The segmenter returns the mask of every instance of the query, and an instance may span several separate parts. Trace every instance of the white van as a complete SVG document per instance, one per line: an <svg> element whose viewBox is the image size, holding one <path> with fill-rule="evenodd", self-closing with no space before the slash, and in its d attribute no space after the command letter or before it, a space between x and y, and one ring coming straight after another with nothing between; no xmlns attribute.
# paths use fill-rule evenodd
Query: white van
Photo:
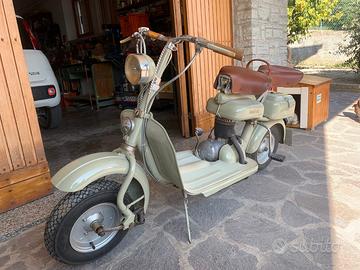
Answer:
<svg viewBox="0 0 360 270"><path fill-rule="evenodd" d="M21 17L17 15L17 20L25 58L27 65L30 83L40 126L44 128L54 128L60 125L62 114L60 103L61 97L60 89L57 80L49 62L43 52L37 49L37 42L26 21Z"/></svg>

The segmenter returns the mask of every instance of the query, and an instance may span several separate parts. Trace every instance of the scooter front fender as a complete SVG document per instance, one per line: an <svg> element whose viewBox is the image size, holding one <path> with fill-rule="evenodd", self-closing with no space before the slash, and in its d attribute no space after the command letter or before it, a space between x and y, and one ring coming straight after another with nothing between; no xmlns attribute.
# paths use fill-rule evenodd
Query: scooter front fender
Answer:
<svg viewBox="0 0 360 270"><path fill-rule="evenodd" d="M81 190L91 183L105 176L116 174L126 175L129 170L129 162L125 155L121 153L111 152L101 152L84 156L71 162L58 171L52 178L52 184L61 191L70 192L75 192ZM135 192L140 192L136 190L137 183L133 183L135 179L140 185L144 196L144 212L146 212L149 201L149 183L146 175L142 167L138 164L136 164L134 179L128 188L130 189L132 185L135 187Z"/></svg>
<svg viewBox="0 0 360 270"><path fill-rule="evenodd" d="M278 124L281 129L282 135L282 139L281 143L285 142L286 130L285 124L283 120L270 120L272 121L261 122L261 125L257 125L254 130L248 144L246 149L246 153L251 154L255 153L260 145L263 138L267 132L267 129L263 126L270 128Z"/></svg>

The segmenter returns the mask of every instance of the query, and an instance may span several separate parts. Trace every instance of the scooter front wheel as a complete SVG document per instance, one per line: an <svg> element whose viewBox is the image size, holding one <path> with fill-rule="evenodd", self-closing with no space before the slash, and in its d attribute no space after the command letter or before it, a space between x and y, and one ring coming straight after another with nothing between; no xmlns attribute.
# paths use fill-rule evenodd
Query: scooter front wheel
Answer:
<svg viewBox="0 0 360 270"><path fill-rule="evenodd" d="M101 236L94 231L94 224L98 223L105 227L114 227L119 225L122 219L122 215L117 206L116 202L117 194L121 185L114 181L98 180L80 191L68 194L61 199L52 212L45 226L44 239L46 247L51 256L58 260L68 264L80 264L89 262L102 256L115 247L123 238L128 232L123 230L118 231L108 232ZM131 202L130 198L126 195L123 201L127 204Z"/></svg>

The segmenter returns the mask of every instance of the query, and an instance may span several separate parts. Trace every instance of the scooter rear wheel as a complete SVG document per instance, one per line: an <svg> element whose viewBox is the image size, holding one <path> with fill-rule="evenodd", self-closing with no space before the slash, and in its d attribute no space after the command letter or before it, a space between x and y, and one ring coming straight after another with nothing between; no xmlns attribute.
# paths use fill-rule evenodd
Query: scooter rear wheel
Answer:
<svg viewBox="0 0 360 270"><path fill-rule="evenodd" d="M90 224L96 220L100 220L105 227L112 227L117 226L121 223L122 216L116 204L117 194L121 185L114 181L102 180L98 180L80 191L68 194L61 199L52 212L45 226L44 239L46 247L51 256L60 261L69 264L83 264L101 257L115 247L123 238L126 234L128 230L123 230L105 233L105 236L100 236L91 229ZM125 204L132 202L126 193L124 200Z"/></svg>
<svg viewBox="0 0 360 270"><path fill-rule="evenodd" d="M250 155L251 158L255 160L258 164L259 170L263 170L264 169L271 163L271 159L269 156L269 144L270 136L269 132L267 132L262 139L262 140L256 152ZM277 152L278 146L280 139L280 133L278 128L276 127L272 127L271 130L272 135L271 138L271 145L272 153L276 153Z"/></svg>

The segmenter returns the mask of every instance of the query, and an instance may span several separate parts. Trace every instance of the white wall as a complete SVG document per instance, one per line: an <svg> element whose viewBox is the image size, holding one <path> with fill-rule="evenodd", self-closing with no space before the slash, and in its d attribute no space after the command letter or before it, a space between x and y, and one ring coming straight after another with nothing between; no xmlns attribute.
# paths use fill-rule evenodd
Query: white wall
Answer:
<svg viewBox="0 0 360 270"><path fill-rule="evenodd" d="M350 58L345 54L340 51L340 46L346 46L350 43L349 37L349 33L345 31L323 30L311 30L308 36L307 36L298 42L290 45L291 56L292 64L309 67L333 67L344 63L344 62Z"/></svg>

